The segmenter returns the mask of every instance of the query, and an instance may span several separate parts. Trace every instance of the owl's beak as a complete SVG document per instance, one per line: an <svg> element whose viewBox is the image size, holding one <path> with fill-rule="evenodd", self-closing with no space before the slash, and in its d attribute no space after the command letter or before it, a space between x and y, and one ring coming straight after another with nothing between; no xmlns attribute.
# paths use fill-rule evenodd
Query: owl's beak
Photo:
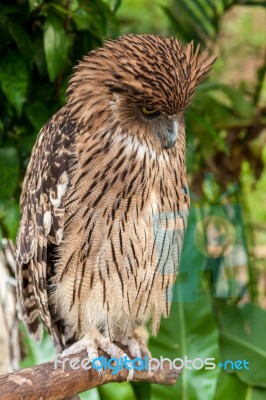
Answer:
<svg viewBox="0 0 266 400"><path fill-rule="evenodd" d="M177 135L175 136L171 135L171 137L170 135L164 144L163 142L163 146L165 149L169 149L172 148L175 144L177 139Z"/></svg>
<svg viewBox="0 0 266 400"><path fill-rule="evenodd" d="M167 127L167 129L160 135L160 139L163 147L165 148L163 149L168 149L174 146L177 140L178 136L179 126L177 121L176 120L172 120L174 121L171 121L171 125Z"/></svg>

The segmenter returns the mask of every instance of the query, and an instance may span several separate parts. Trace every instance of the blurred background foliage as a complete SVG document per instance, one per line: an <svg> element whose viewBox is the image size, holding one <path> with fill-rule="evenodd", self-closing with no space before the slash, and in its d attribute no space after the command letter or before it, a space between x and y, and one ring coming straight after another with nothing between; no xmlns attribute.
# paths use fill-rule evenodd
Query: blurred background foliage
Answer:
<svg viewBox="0 0 266 400"><path fill-rule="evenodd" d="M159 400L171 399L184 400L240 399L261 400L266 398L266 295L266 120L266 55L265 48L266 0L157 0L58 0L2 0L0 5L0 237L15 238L19 220L19 197L23 178L33 144L42 125L64 104L66 86L73 67L84 54L100 45L105 38L114 38L123 33L153 33L176 36L184 43L193 40L218 56L212 75L198 89L193 102L186 115L187 137L187 164L192 200L192 206L179 275L174 294L171 318L162 321L159 337L149 339L153 356L178 357L215 357L217 361L245 359L250 362L250 370L224 370L218 367L212 371L185 369L174 387L127 383L106 385L83 394L81 398L92 400L106 399ZM41 344L37 345L28 339L25 330L21 328L26 355L22 363L23 367L52 359L53 351L49 338L45 336Z"/></svg>

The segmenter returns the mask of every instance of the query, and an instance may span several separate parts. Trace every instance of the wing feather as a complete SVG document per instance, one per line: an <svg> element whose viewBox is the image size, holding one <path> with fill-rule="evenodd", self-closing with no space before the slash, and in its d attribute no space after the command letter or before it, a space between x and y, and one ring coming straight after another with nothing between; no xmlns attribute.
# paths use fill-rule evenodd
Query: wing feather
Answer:
<svg viewBox="0 0 266 400"><path fill-rule="evenodd" d="M75 141L76 125L68 119L67 111L62 109L41 130L33 150L30 162L28 166L23 186L21 198L21 220L17 238L17 283L18 299L21 317L31 335L37 340L41 340L42 330L41 320L43 321L56 346L62 348L62 338L51 315L48 298L48 283L50 266L47 264L49 245L59 245L62 239L64 231L65 201L67 197L70 178L69 170L73 170L75 147Z"/></svg>

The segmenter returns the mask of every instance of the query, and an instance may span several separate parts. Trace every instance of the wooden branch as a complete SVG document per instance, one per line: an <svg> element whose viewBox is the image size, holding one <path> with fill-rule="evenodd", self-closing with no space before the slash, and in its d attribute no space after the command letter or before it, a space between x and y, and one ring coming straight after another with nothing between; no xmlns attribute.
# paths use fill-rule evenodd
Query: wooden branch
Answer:
<svg viewBox="0 0 266 400"><path fill-rule="evenodd" d="M12 400L16 399L23 400L35 400L39 399L46 400L50 400L63 399L92 388L105 384L113 382L122 382L127 380L128 374L128 370L124 369L113 375L111 369L104 370L102 376L93 368L87 370L81 367L80 362L88 357L86 351L82 353L73 355L66 357L59 358L60 362L66 359L63 365L59 363L56 369L54 361L42 364L16 372L0 376L0 400ZM174 385L181 372L180 370L170 369L168 363L163 369L159 369L149 373L145 370L141 371L134 370L134 381L142 381L170 385ZM73 359L78 359L75 365L79 365L80 369L74 369L70 367L71 359L73 367ZM110 359L104 352L99 351L99 356L103 356Z"/></svg>

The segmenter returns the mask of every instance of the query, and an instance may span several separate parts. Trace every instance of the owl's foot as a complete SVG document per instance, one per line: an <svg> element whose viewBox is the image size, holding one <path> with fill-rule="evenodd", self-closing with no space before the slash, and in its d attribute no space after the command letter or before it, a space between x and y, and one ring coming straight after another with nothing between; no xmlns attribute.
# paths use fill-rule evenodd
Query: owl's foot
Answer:
<svg viewBox="0 0 266 400"><path fill-rule="evenodd" d="M99 357L98 350L98 349L94 339L90 339L88 336L84 336L84 337L73 344L62 352L61 355L62 357L79 353L85 350L87 351L88 355L88 357L91 363L92 363L94 359L95 365L100 376L102 376L103 370L102 372L101 364L99 360L95 360Z"/></svg>
<svg viewBox="0 0 266 400"><path fill-rule="evenodd" d="M150 359L152 357L150 352L147 347L147 346L143 338L142 338L136 333L135 332L132 336L126 337L121 340L121 343L126 346L128 346L129 350L130 353L133 358L142 358L146 356Z"/></svg>
<svg viewBox="0 0 266 400"><path fill-rule="evenodd" d="M86 350L89 358L92 364L93 361L100 375L102 375L103 371L101 367L100 369L101 363L98 359L99 355L98 350L101 349L107 353L111 358L123 359L125 356L128 360L128 355L121 349L116 345L97 331L93 329L93 334L92 332L86 335L81 339L66 349L62 352L62 356L80 353L82 351ZM134 375L134 368L129 369L127 380L132 380ZM90 338L95 337L92 339Z"/></svg>

